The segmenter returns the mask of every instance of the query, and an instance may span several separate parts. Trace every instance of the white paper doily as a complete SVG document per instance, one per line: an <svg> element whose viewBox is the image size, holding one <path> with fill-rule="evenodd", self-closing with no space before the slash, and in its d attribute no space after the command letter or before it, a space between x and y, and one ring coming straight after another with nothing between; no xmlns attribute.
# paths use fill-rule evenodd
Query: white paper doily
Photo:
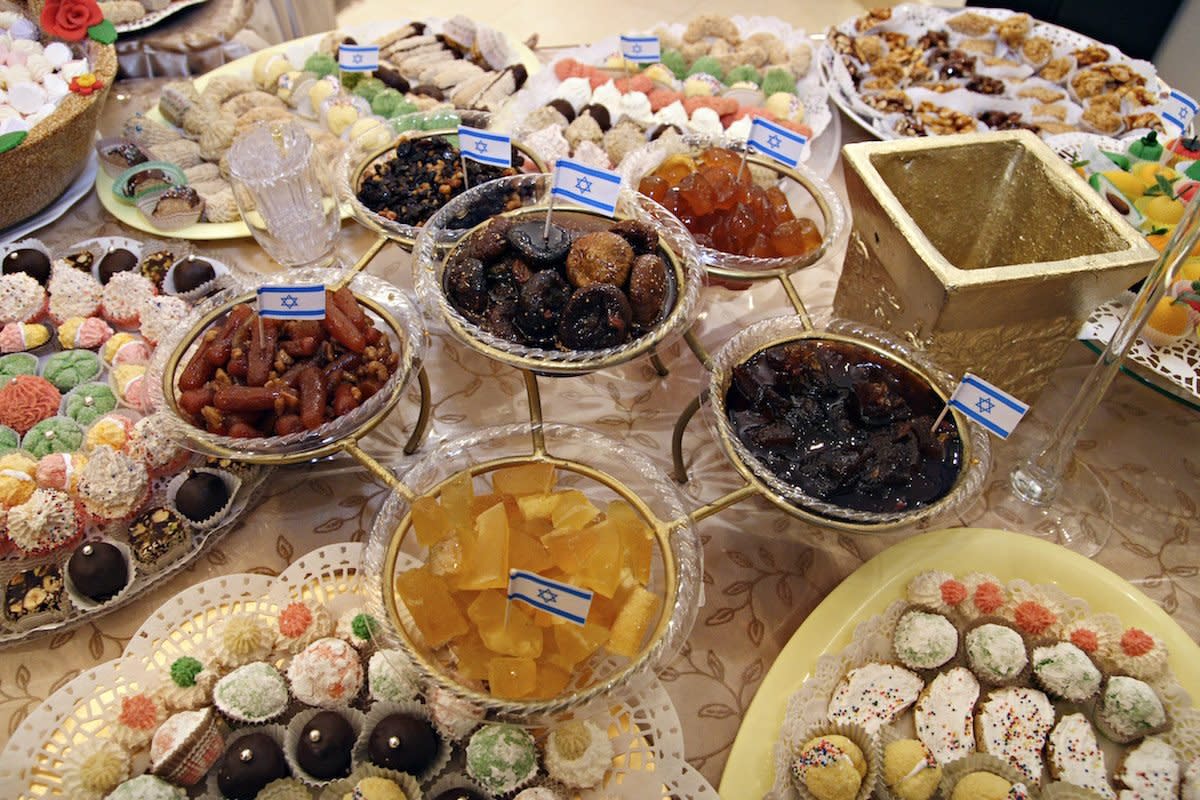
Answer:
<svg viewBox="0 0 1200 800"><path fill-rule="evenodd" d="M217 622L231 613L259 613L273 625L280 606L298 599L323 602L334 617L362 605L356 572L363 545L343 542L314 550L297 560L276 578L251 574L217 577L184 590L158 608L132 637L122 658L89 670L59 689L26 718L0 754L0 796L14 800L63 796L60 774L71 748L91 738L106 736L123 697L163 685L172 662L181 655L206 655L222 628ZM609 720L596 720L608 729L616 755L604 786L572 795L572 800L596 800L616 798L718 798L715 789L685 762L682 728L674 706L660 682L656 681L630 701L612 707Z"/></svg>

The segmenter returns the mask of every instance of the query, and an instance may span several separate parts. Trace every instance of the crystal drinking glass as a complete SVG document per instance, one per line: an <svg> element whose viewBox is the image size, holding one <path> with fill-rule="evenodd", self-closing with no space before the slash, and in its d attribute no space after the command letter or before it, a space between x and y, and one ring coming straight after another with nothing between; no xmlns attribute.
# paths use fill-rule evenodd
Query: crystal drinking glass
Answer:
<svg viewBox="0 0 1200 800"><path fill-rule="evenodd" d="M256 240L273 259L287 267L328 267L335 259L334 247L340 226L340 212L335 183L329 168L321 159L313 142L305 130L296 123L262 123L235 140L230 151L230 175L235 197L243 219Z"/></svg>

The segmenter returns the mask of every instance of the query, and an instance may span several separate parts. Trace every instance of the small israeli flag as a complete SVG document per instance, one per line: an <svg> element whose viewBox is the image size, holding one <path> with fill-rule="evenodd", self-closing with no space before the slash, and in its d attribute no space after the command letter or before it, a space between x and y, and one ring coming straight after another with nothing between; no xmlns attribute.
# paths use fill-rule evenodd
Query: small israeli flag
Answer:
<svg viewBox="0 0 1200 800"><path fill-rule="evenodd" d="M461 125L458 128L459 146L462 157L486 164L503 167L512 166L512 152L511 139L508 135L500 134Z"/></svg>
<svg viewBox="0 0 1200 800"><path fill-rule="evenodd" d="M376 45L350 45L344 44L339 47L338 56L339 70L346 72L370 72L378 69L380 48Z"/></svg>
<svg viewBox="0 0 1200 800"><path fill-rule="evenodd" d="M593 595L591 591L549 579L528 571L518 570L510 570L510 575L507 594L508 600L522 602L532 607L582 626L586 623Z"/></svg>
<svg viewBox="0 0 1200 800"><path fill-rule="evenodd" d="M627 61L638 63L655 63L661 61L661 47L658 36L639 35L620 35L621 52L623 57Z"/></svg>
<svg viewBox="0 0 1200 800"><path fill-rule="evenodd" d="M801 159L804 147L808 140L802 135L771 122L761 117L754 117L748 143L759 151L790 167L795 167Z"/></svg>
<svg viewBox="0 0 1200 800"><path fill-rule="evenodd" d="M555 164L552 195L562 197L585 206L602 212L610 217L614 216L621 186L621 177L618 173L587 166L568 159L558 159Z"/></svg>
<svg viewBox="0 0 1200 800"><path fill-rule="evenodd" d="M326 317L326 290L323 284L317 285L298 285L260 286L257 291L259 314L261 318L288 319L307 319L320 320Z"/></svg>
<svg viewBox="0 0 1200 800"><path fill-rule="evenodd" d="M964 376L950 397L949 404L1002 439L1007 439L1030 407L1007 393L984 380L968 372Z"/></svg>
<svg viewBox="0 0 1200 800"><path fill-rule="evenodd" d="M1190 121L1195 117L1198 109L1197 102L1187 95L1177 90L1171 90L1165 104L1166 108L1162 113L1163 120L1178 130L1178 135L1183 136L1188 133Z"/></svg>

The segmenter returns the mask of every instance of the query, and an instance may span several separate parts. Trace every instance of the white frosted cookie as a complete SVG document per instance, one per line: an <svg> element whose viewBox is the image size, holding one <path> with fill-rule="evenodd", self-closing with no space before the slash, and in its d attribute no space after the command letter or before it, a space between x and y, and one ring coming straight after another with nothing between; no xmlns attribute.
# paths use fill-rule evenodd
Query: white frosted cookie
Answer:
<svg viewBox="0 0 1200 800"><path fill-rule="evenodd" d="M1200 756L1193 759L1185 770L1181 795L1182 800L1200 800Z"/></svg>
<svg viewBox="0 0 1200 800"><path fill-rule="evenodd" d="M1047 759L1051 774L1057 780L1087 789L1108 800L1112 800L1116 795L1108 781L1104 755L1099 745L1094 729L1082 713L1063 716L1050 734L1047 749Z"/></svg>
<svg viewBox="0 0 1200 800"><path fill-rule="evenodd" d="M1123 787L1118 794L1119 800L1172 800L1179 796L1181 777L1181 763L1173 747L1159 737L1147 737L1138 745L1127 752L1115 775L1116 781Z"/></svg>
<svg viewBox="0 0 1200 800"><path fill-rule="evenodd" d="M917 737L930 751L939 764L944 765L975 752L974 709L980 694L980 683L967 668L955 667L939 675L930 682L914 706L914 717Z"/></svg>
<svg viewBox="0 0 1200 800"><path fill-rule="evenodd" d="M829 719L834 722L857 723L873 734L883 725L889 723L915 702L924 685L922 679L913 672L896 665L880 663L870 663L849 671L836 688L829 703L828 711Z"/></svg>
<svg viewBox="0 0 1200 800"><path fill-rule="evenodd" d="M1043 769L1043 749L1055 719L1054 709L1048 697L1039 690L1020 687L1010 687L991 691L980 707L975 719L977 748L982 752L989 753L1006 761L1035 783L1040 783Z"/></svg>
<svg viewBox="0 0 1200 800"><path fill-rule="evenodd" d="M1118 743L1129 743L1164 730L1169 722L1161 700L1150 685L1140 680L1126 676L1114 676L1108 679L1096 710L1095 721L1099 730L1109 738Z"/></svg>

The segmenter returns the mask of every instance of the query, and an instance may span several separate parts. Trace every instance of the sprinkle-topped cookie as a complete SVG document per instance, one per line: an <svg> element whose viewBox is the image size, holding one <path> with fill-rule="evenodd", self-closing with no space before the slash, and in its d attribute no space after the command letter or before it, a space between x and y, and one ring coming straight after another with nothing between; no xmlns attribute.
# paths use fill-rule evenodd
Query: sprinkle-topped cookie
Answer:
<svg viewBox="0 0 1200 800"><path fill-rule="evenodd" d="M1121 800L1171 800L1179 796L1181 780L1181 764L1178 756L1170 744L1157 737L1149 737L1127 753L1115 776L1116 781L1125 787L1120 793Z"/></svg>
<svg viewBox="0 0 1200 800"><path fill-rule="evenodd" d="M914 714L917 737L930 751L939 764L947 764L975 752L974 708L980 694L980 683L967 668L955 667L937 676L928 686L916 703Z"/></svg>
<svg viewBox="0 0 1200 800"><path fill-rule="evenodd" d="M880 663L869 663L861 667L849 671L835 690L829 704L828 714L831 721L861 724L872 735L883 725L889 723L915 702L924 685L920 677L908 670L895 665Z"/></svg>
<svg viewBox="0 0 1200 800"><path fill-rule="evenodd" d="M983 703L976 718L977 745L980 751L995 755L1007 761L1033 782L1040 782L1043 766L1042 751L1055 719L1054 709L1047 696L1036 689L1010 687L992 691Z"/></svg>
<svg viewBox="0 0 1200 800"><path fill-rule="evenodd" d="M1093 728L1084 715L1077 713L1062 717L1049 736L1047 755L1052 776L1061 781L1087 789L1108 800L1113 800L1116 796L1108 780L1104 754L1099 745Z"/></svg>

